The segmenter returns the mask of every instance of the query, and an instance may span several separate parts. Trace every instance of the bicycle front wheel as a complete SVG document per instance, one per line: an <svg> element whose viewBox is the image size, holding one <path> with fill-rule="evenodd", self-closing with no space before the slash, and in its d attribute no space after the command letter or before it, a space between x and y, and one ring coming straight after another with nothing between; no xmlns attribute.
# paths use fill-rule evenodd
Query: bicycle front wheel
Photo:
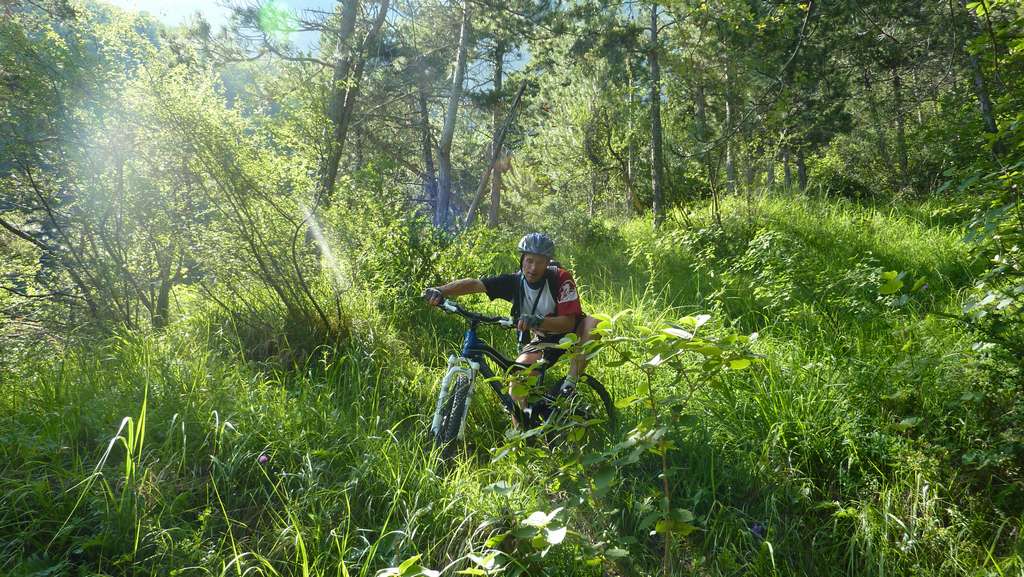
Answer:
<svg viewBox="0 0 1024 577"><path fill-rule="evenodd" d="M449 393L441 409L440 422L435 432L435 444L441 448L441 455L443 459L448 460L453 456L456 448L456 441L461 431L466 417L470 390L470 377L465 373L457 373L449 386Z"/></svg>

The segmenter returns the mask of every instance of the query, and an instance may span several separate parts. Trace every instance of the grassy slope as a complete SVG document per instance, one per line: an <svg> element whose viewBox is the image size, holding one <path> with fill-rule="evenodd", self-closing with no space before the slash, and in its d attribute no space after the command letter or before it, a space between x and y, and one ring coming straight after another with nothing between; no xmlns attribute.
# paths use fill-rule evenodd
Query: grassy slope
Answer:
<svg viewBox="0 0 1024 577"><path fill-rule="evenodd" d="M971 425L985 401L969 397L981 381L965 335L921 310L954 308L971 266L959 232L927 223L927 207L887 212L844 204L768 199L751 210L739 201L726 205L724 228L712 227L708 214L695 215L693 227L676 225L656 239L641 220L613 228L596 227L571 247L565 263L577 273L588 309L610 313L628 308L650 322L708 310L717 324L761 333L757 351L768 358L760 368L707 383L689 410L698 418L671 453L673 501L695 512L700 529L675 551L679 572L714 575L848 575L971 574L980 568L1020 571L1013 552L1019 523L1002 505L1014 502L1012 483L996 487L1006 499L992 499L994 479L960 467L964 455L990 432ZM460 325L436 310L397 314L372 312L356 320L351 347L303 372L269 372L236 360L216 323L198 314L161 337L128 336L58 360L41 359L19 375L4 375L0 384L0 571L26 575L50 567L113 574L167 574L172 567L198 574L372 574L418 553L425 565L440 570L534 510L567 505L551 482L559 457L528 457L491 463L487 448L501 444L506 419L486 394L473 407L464 455L454 469L438 476L423 434L443 356L459 338ZM611 534L629 549L631 562L605 565L611 573L658 571L660 544L637 526L659 485L653 456L624 471L608 498L618 512L598 518L582 509L569 517L569 528L596 542ZM908 284L925 275L929 287L896 308L877 295L881 270L908 271ZM575 545L565 544L527 567L527 574L600 574L573 563ZM621 398L643 377L633 369L597 365L592 368ZM106 459L102 460L124 416L131 416ZM508 496L485 489L499 480L511 485ZM749 531L755 522L767 528L764 542Z"/></svg>

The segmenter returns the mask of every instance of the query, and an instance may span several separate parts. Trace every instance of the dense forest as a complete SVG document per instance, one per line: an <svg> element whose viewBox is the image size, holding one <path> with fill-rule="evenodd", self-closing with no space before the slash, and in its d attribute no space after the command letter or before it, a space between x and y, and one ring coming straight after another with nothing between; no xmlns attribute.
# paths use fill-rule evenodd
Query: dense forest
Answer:
<svg viewBox="0 0 1024 577"><path fill-rule="evenodd" d="M865 575L1024 575L1024 5L1015 0L900 1L784 0L341 0L310 5L280 0L235 0L226 26L212 24L200 13L179 26L93 0L4 0L0 10L0 575L89 575L524 575ZM467 322L424 302L422 291L451 281L517 271L519 237L534 230L547 233L597 327L590 342L567 337L559 344L612 394L609 414L517 428L485 382L477 383L459 440L439 447L430 430L449 355L458 355ZM508 356L516 349L510 331L481 324L478 335ZM509 315L507 304L474 294L458 304L487 315Z"/></svg>

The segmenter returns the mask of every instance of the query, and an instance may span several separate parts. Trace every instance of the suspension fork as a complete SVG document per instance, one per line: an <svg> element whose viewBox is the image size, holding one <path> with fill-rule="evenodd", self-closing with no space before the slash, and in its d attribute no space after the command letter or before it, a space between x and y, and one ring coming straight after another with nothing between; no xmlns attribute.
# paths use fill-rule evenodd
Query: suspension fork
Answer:
<svg viewBox="0 0 1024 577"><path fill-rule="evenodd" d="M466 374L469 389L463 413L460 417L461 421L460 431L458 437L462 437L465 425L465 414L471 402L474 391L473 385L476 374L480 368L480 364L474 360L452 354L448 360L448 367L441 383L439 394L432 419L430 430L436 435L438 431L442 417L442 411L450 395L455 393L451 385L459 374Z"/></svg>

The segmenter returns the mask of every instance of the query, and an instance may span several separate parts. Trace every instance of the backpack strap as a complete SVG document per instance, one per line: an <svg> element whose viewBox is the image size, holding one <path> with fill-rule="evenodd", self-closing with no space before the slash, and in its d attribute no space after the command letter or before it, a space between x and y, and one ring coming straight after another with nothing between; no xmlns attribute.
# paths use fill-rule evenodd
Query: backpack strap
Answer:
<svg viewBox="0 0 1024 577"><path fill-rule="evenodd" d="M521 269L516 274L516 280L511 311L510 316L513 321L517 321L520 315L521 303L523 296L522 286L524 281L524 276ZM520 346L524 345L527 341L526 334L517 330L517 336L516 340Z"/></svg>
<svg viewBox="0 0 1024 577"><path fill-rule="evenodd" d="M524 280L524 276L521 270L515 274L516 278L511 310L510 314L513 320L518 319L521 311L521 302L523 298L523 292L522 287Z"/></svg>
<svg viewBox="0 0 1024 577"><path fill-rule="evenodd" d="M557 307L558 297L558 272L560 267L556 264L547 267L546 273L548 288L551 296Z"/></svg>

